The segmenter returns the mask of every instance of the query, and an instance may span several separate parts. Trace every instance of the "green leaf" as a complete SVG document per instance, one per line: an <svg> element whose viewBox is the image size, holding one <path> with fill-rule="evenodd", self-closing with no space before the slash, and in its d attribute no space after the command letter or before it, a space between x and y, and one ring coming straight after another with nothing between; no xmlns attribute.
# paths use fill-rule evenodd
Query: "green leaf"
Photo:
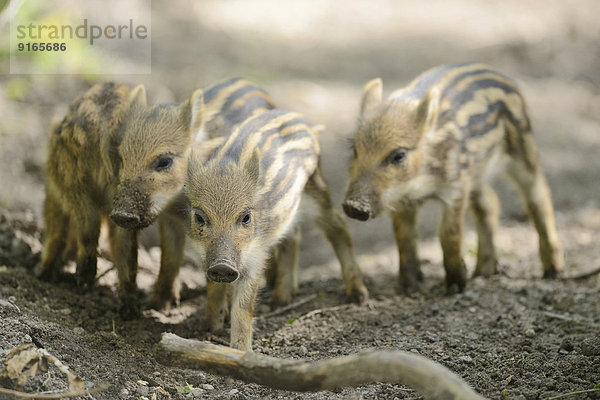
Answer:
<svg viewBox="0 0 600 400"><path fill-rule="evenodd" d="M181 386L176 388L178 393L185 395L189 394L194 389L193 385L189 384L184 385L186 386Z"/></svg>
<svg viewBox="0 0 600 400"><path fill-rule="evenodd" d="M292 318L288 320L288 324L293 324L297 319L297 317L292 317Z"/></svg>

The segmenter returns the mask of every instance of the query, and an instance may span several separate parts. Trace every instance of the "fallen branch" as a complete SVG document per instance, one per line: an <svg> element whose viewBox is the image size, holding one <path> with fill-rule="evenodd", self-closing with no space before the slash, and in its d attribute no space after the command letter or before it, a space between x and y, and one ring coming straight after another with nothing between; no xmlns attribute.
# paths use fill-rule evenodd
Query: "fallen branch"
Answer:
<svg viewBox="0 0 600 400"><path fill-rule="evenodd" d="M207 339L208 341L213 342L226 346L230 346L230 344L228 341L217 336L216 335L208 334Z"/></svg>
<svg viewBox="0 0 600 400"><path fill-rule="evenodd" d="M448 399L479 400L485 399L476 393L457 375L441 365L416 354L399 351L370 351L342 357L318 361L309 361L282 359L183 338L171 333L163 333L160 345L163 350L177 359L181 359L199 369L207 369L218 374L229 376L248 382L256 383L276 389L295 391L312 391L331 390L343 387L353 387L376 382L382 382L408 385L423 395L425 399L443 400Z"/></svg>
<svg viewBox="0 0 600 400"><path fill-rule="evenodd" d="M71 391L48 393L28 393L20 391L3 388L0 388L0 394L5 394L13 396L17 398L36 399L59 399L83 396L87 396L107 389L109 385L102 384L88 390L76 391Z"/></svg>
<svg viewBox="0 0 600 400"><path fill-rule="evenodd" d="M348 308L352 305L348 304L341 304L343 305L334 306L321 309L318 309L312 310L298 318L299 321L310 318L316 315L321 314L328 312L333 312Z"/></svg>
<svg viewBox="0 0 600 400"><path fill-rule="evenodd" d="M299 307L317 298L319 296L315 294L283 307L269 313L259 316L258 319L266 319L275 316L280 315L286 312Z"/></svg>

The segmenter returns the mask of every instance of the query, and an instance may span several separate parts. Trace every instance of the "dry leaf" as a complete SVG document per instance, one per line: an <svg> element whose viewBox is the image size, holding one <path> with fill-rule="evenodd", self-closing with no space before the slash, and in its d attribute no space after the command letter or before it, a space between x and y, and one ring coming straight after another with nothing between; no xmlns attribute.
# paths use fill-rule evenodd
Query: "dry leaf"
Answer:
<svg viewBox="0 0 600 400"><path fill-rule="evenodd" d="M44 359L33 344L27 344L14 348L8 355L3 364L3 370L0 376L5 376L12 380L18 386L24 386L27 382L28 378L37 375L38 371L43 372L47 370L47 364Z"/></svg>

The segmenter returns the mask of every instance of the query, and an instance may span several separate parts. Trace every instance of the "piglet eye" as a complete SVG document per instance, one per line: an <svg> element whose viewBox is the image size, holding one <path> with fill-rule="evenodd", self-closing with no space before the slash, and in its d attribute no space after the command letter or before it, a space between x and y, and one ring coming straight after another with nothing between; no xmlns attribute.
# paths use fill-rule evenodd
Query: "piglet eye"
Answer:
<svg viewBox="0 0 600 400"><path fill-rule="evenodd" d="M406 158L406 150L402 149L400 149L393 153L391 158L390 161L391 164L399 164L403 162Z"/></svg>
<svg viewBox="0 0 600 400"><path fill-rule="evenodd" d="M156 163L155 170L158 171L162 171L167 169L170 168L173 162L173 157L163 156L158 159Z"/></svg>
<svg viewBox="0 0 600 400"><path fill-rule="evenodd" d="M198 226L202 227L206 224L204 219L199 213L195 213L194 216L195 221Z"/></svg>
<svg viewBox="0 0 600 400"><path fill-rule="evenodd" d="M248 211L242 215L241 221L242 225L246 226L250 224L251 220L251 213Z"/></svg>

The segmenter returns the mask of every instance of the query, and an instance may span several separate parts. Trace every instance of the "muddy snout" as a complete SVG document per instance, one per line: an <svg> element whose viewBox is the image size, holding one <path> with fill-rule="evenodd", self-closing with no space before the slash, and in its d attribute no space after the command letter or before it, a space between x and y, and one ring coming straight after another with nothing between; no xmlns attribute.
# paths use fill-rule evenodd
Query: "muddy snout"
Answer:
<svg viewBox="0 0 600 400"><path fill-rule="evenodd" d="M225 283L229 283L233 282L238 279L240 274L239 272L232 263L226 260L222 260L209 267L207 271L207 275L208 279L214 282Z"/></svg>
<svg viewBox="0 0 600 400"><path fill-rule="evenodd" d="M127 229L141 229L146 227L151 224L154 218L151 214L150 196L138 188L137 185L129 184L122 184L119 189L113 200L113 207L109 217L112 221L121 227Z"/></svg>
<svg viewBox="0 0 600 400"><path fill-rule="evenodd" d="M112 221L118 225L124 228L128 229L132 229L136 228L140 226L140 218L139 216L124 210L113 210L109 216Z"/></svg>
<svg viewBox="0 0 600 400"><path fill-rule="evenodd" d="M370 204L362 199L358 198L349 198L344 201L343 206L344 211L348 217L362 221L366 221L370 218L375 217L375 214Z"/></svg>

